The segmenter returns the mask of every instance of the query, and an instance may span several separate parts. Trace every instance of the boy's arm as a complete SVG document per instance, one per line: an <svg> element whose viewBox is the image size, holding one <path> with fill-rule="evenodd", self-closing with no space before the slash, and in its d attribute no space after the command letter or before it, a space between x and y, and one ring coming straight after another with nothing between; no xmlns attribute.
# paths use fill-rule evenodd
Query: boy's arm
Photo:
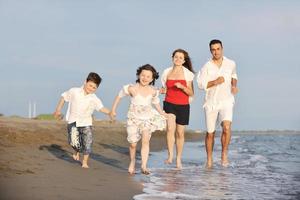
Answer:
<svg viewBox="0 0 300 200"><path fill-rule="evenodd" d="M58 103L55 111L53 114L56 119L60 119L61 117L61 110L65 102L64 98L62 96Z"/></svg>
<svg viewBox="0 0 300 200"><path fill-rule="evenodd" d="M99 111L105 114L109 115L110 114L110 110L108 108L104 107L102 107Z"/></svg>

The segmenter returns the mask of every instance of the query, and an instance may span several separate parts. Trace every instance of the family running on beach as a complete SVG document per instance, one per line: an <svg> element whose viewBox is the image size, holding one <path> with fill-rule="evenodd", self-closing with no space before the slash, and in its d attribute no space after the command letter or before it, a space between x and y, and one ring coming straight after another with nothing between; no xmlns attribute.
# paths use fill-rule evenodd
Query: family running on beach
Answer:
<svg viewBox="0 0 300 200"><path fill-rule="evenodd" d="M83 154L82 165L83 168L89 168L88 163L89 155L92 150L93 135L92 132L92 115L95 110L105 113L113 120L115 119L117 107L121 99L126 96L130 96L131 100L128 111L127 118L127 139L129 143L130 163L128 169L129 174L134 174L135 170L136 150L137 144L141 139L141 173L148 175L150 172L147 167L147 163L149 155L149 146L151 135L154 131L166 129L167 132L166 137L168 152L168 157L164 162L170 165L173 161L173 149L176 144L176 165L177 169L182 169L182 154L184 143L184 138L185 126L189 124L190 106L194 93L193 86L194 72L190 58L187 52L182 49L176 49L172 55L172 66L164 70L161 78L162 88L158 89L154 87L155 81L159 78L159 74L154 67L148 64L139 67L136 72L137 79L135 84L130 84L123 86L113 103L111 110L103 106L102 101L94 94L102 80L98 73L90 72L83 86L79 88L72 88L62 94L54 114L55 118L61 118L61 110L65 102L69 103L66 118L68 122L67 128L68 132L68 141L74 150L73 159L79 162L81 153ZM238 92L237 85L237 75L235 62L223 56L223 46L221 40L211 40L209 46L212 57L202 68L197 75L197 81L198 87L206 92L205 100L203 106L205 114L207 132L205 142L207 157L206 167L210 169L213 165L212 155L214 143L214 139L217 122L221 123L222 129L221 142L222 146L221 159L221 164L225 167L229 165L228 156L228 148L231 137L231 127L234 103L234 95ZM163 103L163 110L160 106L159 94L165 94L165 99Z"/></svg>

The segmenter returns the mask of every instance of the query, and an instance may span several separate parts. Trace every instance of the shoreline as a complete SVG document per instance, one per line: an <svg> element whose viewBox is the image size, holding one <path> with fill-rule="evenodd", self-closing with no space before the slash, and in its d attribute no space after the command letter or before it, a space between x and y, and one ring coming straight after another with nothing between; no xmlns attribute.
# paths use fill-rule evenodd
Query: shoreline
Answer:
<svg viewBox="0 0 300 200"><path fill-rule="evenodd" d="M125 124L120 122L98 121L94 121L94 135L93 152L90 156L89 163L90 169L82 169L80 163L72 160L72 148L67 144L66 121L42 120L18 118L0 117L0 132L1 136L0 145L0 169L1 173L0 178L0 189L1 199L20 199L24 200L29 199L80 199L84 198L89 199L132 199L134 195L143 193L143 185L132 176L128 175L127 170L129 159L128 143L126 139L126 131ZM153 133L150 143L150 151L160 151L166 148L165 131L158 131ZM186 141L197 141L201 139L201 134L193 133L189 131L186 135ZM140 169L137 164L137 171ZM140 142L138 148L140 150Z"/></svg>

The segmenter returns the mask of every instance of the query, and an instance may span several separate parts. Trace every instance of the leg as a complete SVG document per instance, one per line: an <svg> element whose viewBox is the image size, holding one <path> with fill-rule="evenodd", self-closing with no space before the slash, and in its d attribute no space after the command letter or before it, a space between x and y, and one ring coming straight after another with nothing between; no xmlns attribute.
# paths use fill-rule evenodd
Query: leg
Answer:
<svg viewBox="0 0 300 200"><path fill-rule="evenodd" d="M175 136L176 120L176 116L173 114L169 114L169 117L167 121L167 141L168 153L168 157L165 161L166 164L171 164L173 160L173 152L175 140Z"/></svg>
<svg viewBox="0 0 300 200"><path fill-rule="evenodd" d="M85 154L83 155L82 168L87 168L85 169L89 168L88 164L89 154Z"/></svg>
<svg viewBox="0 0 300 200"><path fill-rule="evenodd" d="M83 127L78 130L80 131L82 138L83 155L82 166L84 168L89 168L88 163L89 155L92 151L92 145L93 141L92 128L91 126L86 126L88 127Z"/></svg>
<svg viewBox="0 0 300 200"><path fill-rule="evenodd" d="M205 109L205 116L206 122L207 132L205 140L205 144L207 156L207 161L206 166L207 168L211 168L213 165L213 150L214 144L215 128L218 115L218 111L216 110L210 111Z"/></svg>
<svg viewBox="0 0 300 200"><path fill-rule="evenodd" d="M130 174L134 174L135 172L135 165L136 151L136 147L137 143L130 143L129 149L130 157L130 163L128 169L128 173Z"/></svg>
<svg viewBox="0 0 300 200"><path fill-rule="evenodd" d="M185 127L186 126L182 125L177 124L176 127L176 166L178 169L182 169L182 165L181 161L183 148L184 144L184 135Z"/></svg>
<svg viewBox="0 0 300 200"><path fill-rule="evenodd" d="M79 151L74 150L74 152L72 156L75 161L79 161L80 159Z"/></svg>
<svg viewBox="0 0 300 200"><path fill-rule="evenodd" d="M223 121L222 124L222 133L221 140L222 146L221 163L224 166L228 166L229 163L228 158L228 148L231 138L231 121Z"/></svg>
<svg viewBox="0 0 300 200"><path fill-rule="evenodd" d="M151 136L149 132L147 131L143 131L142 135L142 139L141 154L141 169L142 173L147 175L149 174L149 170L147 168L147 163L149 155L149 143Z"/></svg>
<svg viewBox="0 0 300 200"><path fill-rule="evenodd" d="M206 151L207 155L207 161L206 166L207 168L211 168L213 163L212 155L214 144L214 140L215 132L209 133L207 132L205 140Z"/></svg>

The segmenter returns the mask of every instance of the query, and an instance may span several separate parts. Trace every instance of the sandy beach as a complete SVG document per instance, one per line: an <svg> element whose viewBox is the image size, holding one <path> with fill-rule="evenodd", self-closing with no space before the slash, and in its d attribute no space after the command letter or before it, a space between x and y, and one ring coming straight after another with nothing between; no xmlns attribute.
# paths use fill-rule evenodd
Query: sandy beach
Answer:
<svg viewBox="0 0 300 200"><path fill-rule="evenodd" d="M93 152L89 161L90 169L83 169L79 162L75 162L71 157L72 153L72 149L67 143L66 126L66 122L58 121L34 120L19 118L0 117L0 132L1 136L0 145L1 158L0 168L1 174L0 189L1 199L20 199L24 200L29 199L87 199L131 199L136 194L142 193L143 186L127 173L127 166L129 161L128 154L128 144L126 140L126 131L124 123L119 122L111 123L108 121L94 121L94 135ZM151 139L151 151L158 151L165 148L165 132L156 132ZM195 141L201 138L201 134L187 133L187 141Z"/></svg>

